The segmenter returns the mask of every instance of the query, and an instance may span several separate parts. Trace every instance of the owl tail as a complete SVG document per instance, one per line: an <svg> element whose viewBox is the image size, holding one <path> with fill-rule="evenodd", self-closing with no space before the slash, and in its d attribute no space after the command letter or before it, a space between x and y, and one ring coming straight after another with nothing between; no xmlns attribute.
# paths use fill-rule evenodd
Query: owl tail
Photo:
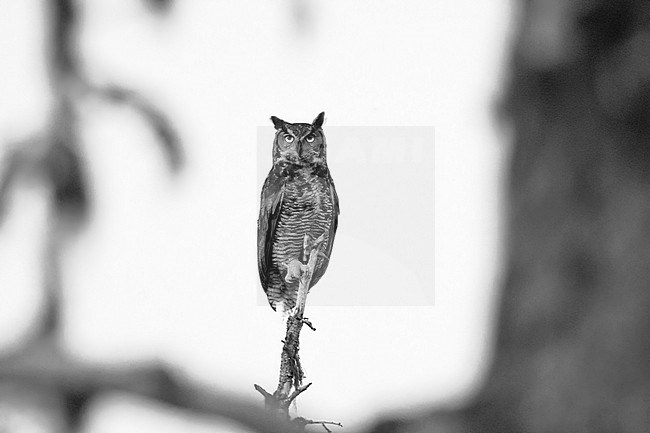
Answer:
<svg viewBox="0 0 650 433"><path fill-rule="evenodd" d="M278 301L275 305L276 311L280 312L283 318L291 314L293 309L295 306L295 300L296 294L294 293L292 297L291 294L286 294L282 300Z"/></svg>

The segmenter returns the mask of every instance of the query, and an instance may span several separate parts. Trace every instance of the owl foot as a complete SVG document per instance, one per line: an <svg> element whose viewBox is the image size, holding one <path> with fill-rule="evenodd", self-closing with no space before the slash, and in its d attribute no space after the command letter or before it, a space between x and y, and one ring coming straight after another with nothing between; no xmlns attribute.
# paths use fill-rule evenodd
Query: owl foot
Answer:
<svg viewBox="0 0 650 433"><path fill-rule="evenodd" d="M302 273L306 271L308 268L307 266L302 264L298 259L293 259L288 262L283 264L287 271L285 278L285 282L294 282L300 280Z"/></svg>

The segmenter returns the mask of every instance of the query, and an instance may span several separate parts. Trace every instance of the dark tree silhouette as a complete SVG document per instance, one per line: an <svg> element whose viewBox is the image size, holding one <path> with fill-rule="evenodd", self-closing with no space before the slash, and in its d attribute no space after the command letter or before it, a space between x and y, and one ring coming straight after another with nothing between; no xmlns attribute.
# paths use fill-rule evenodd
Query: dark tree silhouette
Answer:
<svg viewBox="0 0 650 433"><path fill-rule="evenodd" d="M650 409L650 376L647 371L650 354L650 107L650 9L646 1L561 1L535 0L524 2L511 57L510 76L502 114L514 127L514 148L510 163L506 273L501 298L494 363L479 394L460 411L436 412L412 420L387 421L376 426L375 432L638 432L648 430Z"/></svg>
<svg viewBox="0 0 650 433"><path fill-rule="evenodd" d="M89 195L84 163L79 144L78 127L75 106L79 99L92 95L99 96L108 102L129 105L146 120L156 134L171 171L176 173L182 165L183 159L182 146L173 126L165 114L142 95L119 85L96 87L88 83L78 61L76 47L78 17L75 0L53 0L46 3L49 14L49 30L48 41L50 87L54 96L50 119L46 130L25 143L9 146L12 150L6 158L6 167L0 175L0 225L7 210L7 199L17 175L22 172L36 178L52 191L56 214L48 233L46 250L43 259L44 265L46 304L44 317L40 331L36 332L37 338L57 332L59 321L59 308L61 293L58 262L62 243L70 233L70 228L78 229L86 219L91 199ZM163 6L170 1L153 2Z"/></svg>

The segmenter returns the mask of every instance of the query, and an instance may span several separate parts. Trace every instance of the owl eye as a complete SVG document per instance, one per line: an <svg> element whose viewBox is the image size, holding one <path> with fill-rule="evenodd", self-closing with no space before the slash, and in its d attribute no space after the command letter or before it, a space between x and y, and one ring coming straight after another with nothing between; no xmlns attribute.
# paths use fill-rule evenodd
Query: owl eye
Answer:
<svg viewBox="0 0 650 433"><path fill-rule="evenodd" d="M315 138L316 137L312 134L310 134L306 137L306 141L310 143L314 142Z"/></svg>
<svg viewBox="0 0 650 433"><path fill-rule="evenodd" d="M289 135L285 135L284 138L284 139L287 143L291 143L293 142L295 138L293 136Z"/></svg>

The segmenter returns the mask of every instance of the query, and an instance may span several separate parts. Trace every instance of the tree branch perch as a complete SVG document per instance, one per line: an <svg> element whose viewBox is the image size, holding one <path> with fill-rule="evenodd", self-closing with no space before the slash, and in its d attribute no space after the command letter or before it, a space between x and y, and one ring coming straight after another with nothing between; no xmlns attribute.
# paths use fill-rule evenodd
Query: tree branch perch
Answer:
<svg viewBox="0 0 650 433"><path fill-rule="evenodd" d="M303 323L315 331L315 327L304 316L306 301L317 260L320 255L320 247L325 238L324 233L312 242L308 235L304 235L303 249L303 260L307 259L307 265L300 265L300 273L299 286L295 306L287 320L286 334L283 344L278 385L275 392L271 394L259 385L255 385L255 389L264 396L267 410L274 411L283 419L287 420L291 419L288 412L291 404L299 395L310 387L311 383L303 385L304 374L299 357L299 338ZM302 429L309 424L321 424L327 430L326 424L333 425L341 425L333 422L314 422L308 421L303 418L296 418L297 423Z"/></svg>

